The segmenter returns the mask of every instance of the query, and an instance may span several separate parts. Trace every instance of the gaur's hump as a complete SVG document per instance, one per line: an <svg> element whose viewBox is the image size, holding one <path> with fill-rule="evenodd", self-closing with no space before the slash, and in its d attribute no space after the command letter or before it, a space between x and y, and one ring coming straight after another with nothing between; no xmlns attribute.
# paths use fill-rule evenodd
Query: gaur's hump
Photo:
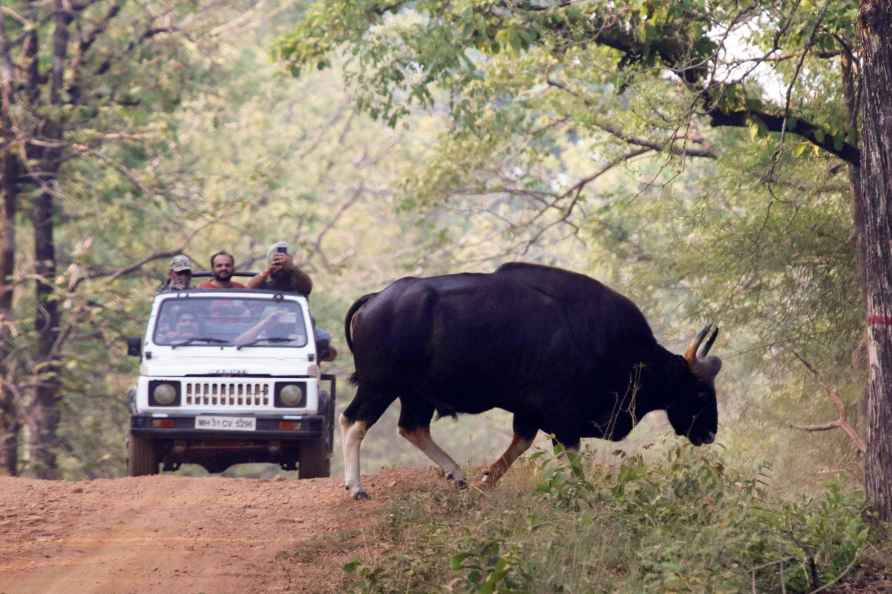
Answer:
<svg viewBox="0 0 892 594"><path fill-rule="evenodd" d="M631 341L636 336L649 342L653 340L653 334L642 312L631 300L596 280L585 275L549 266L511 261L499 267L492 275L532 288L562 303L574 317L574 331L584 334L579 340L595 337L623 337Z"/></svg>
<svg viewBox="0 0 892 594"><path fill-rule="evenodd" d="M419 292L435 291L440 295L478 290L483 286L492 282L491 275L482 273L456 273L447 275L427 277L404 277L396 281L388 288L392 294L405 294Z"/></svg>
<svg viewBox="0 0 892 594"><path fill-rule="evenodd" d="M591 300L593 295L614 296L627 299L602 283L586 275L554 267L537 264L518 262L508 262L497 268L494 274L512 279L564 300Z"/></svg>

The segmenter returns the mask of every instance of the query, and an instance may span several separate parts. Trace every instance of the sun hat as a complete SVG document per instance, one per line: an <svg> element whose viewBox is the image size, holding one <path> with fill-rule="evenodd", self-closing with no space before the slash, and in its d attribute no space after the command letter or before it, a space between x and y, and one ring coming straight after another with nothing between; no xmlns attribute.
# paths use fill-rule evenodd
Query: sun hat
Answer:
<svg viewBox="0 0 892 594"><path fill-rule="evenodd" d="M290 253L290 247L288 243L284 241L279 241L270 246L267 252L267 258L270 262L273 257L277 252L278 248L285 247L285 253L288 254Z"/></svg>
<svg viewBox="0 0 892 594"><path fill-rule="evenodd" d="M189 258L185 255L180 254L173 257L170 263L170 270L175 272L179 272L187 270L191 272L192 268L191 262Z"/></svg>

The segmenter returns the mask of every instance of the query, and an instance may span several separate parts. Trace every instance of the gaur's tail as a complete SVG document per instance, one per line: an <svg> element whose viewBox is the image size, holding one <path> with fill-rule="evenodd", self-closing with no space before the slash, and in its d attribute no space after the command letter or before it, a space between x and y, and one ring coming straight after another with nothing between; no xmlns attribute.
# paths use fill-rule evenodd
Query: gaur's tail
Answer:
<svg viewBox="0 0 892 594"><path fill-rule="evenodd" d="M353 353L352 321L355 314L365 303L378 294L377 292L375 293L370 293L362 296L355 301L348 310L345 319L345 337L349 348Z"/></svg>

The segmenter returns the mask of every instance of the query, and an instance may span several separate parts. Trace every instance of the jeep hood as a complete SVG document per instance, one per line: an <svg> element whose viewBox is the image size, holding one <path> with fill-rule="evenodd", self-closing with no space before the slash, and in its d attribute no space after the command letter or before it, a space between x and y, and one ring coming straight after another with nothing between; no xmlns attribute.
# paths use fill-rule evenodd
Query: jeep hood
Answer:
<svg viewBox="0 0 892 594"><path fill-rule="evenodd" d="M174 349L152 349L150 358L144 358L140 366L140 375L153 377L176 376L232 376L249 375L290 376L309 375L308 367L317 362L308 360L310 352L304 350L267 348L244 348L235 354L234 347L181 347Z"/></svg>

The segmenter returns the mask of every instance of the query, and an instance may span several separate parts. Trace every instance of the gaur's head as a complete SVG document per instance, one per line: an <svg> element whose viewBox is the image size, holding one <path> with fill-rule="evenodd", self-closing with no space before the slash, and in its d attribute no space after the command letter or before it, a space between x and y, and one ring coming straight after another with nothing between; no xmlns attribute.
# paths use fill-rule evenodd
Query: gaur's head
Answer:
<svg viewBox="0 0 892 594"><path fill-rule="evenodd" d="M667 407L667 415L672 426L677 434L686 436L696 446L712 443L716 437L718 417L716 393L714 383L722 364L720 358L707 356L718 334L718 327L714 328L702 348L699 348L712 327L708 324L690 344L684 355L690 373L685 373L675 388L674 399Z"/></svg>

